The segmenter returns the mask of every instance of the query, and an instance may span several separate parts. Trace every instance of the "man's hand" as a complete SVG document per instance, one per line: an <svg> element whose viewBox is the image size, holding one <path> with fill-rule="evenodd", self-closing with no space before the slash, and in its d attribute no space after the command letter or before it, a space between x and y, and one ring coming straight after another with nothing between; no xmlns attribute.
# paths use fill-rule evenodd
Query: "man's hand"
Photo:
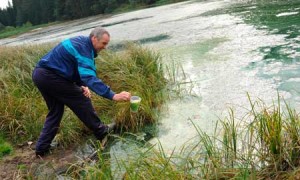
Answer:
<svg viewBox="0 0 300 180"><path fill-rule="evenodd" d="M91 93L88 87L84 86L81 86L81 87L83 91L83 95L87 97L87 98L91 98Z"/></svg>
<svg viewBox="0 0 300 180"><path fill-rule="evenodd" d="M113 96L113 100L118 101L129 101L131 97L131 94L129 92L123 91L120 93L116 94Z"/></svg>

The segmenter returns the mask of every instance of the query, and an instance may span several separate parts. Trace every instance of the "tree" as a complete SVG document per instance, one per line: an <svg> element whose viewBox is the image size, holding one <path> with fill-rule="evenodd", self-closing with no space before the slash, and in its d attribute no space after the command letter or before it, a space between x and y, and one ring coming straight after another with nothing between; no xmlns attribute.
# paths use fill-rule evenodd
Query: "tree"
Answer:
<svg viewBox="0 0 300 180"><path fill-rule="evenodd" d="M92 13L91 9L93 2L92 0L80 0L80 4L82 11L82 16L85 17L92 15L93 15L93 11Z"/></svg>
<svg viewBox="0 0 300 180"><path fill-rule="evenodd" d="M54 3L56 3L52 0L41 0L39 1L40 5L39 4L40 8L41 14L40 12L41 18L41 23L46 23L51 22L55 20L54 11Z"/></svg>
<svg viewBox="0 0 300 180"><path fill-rule="evenodd" d="M0 22L0 31L1 31L5 29L5 26ZM0 12L0 15L1 15L1 12ZM1 11L1 10L0 10Z"/></svg>
<svg viewBox="0 0 300 180"><path fill-rule="evenodd" d="M15 26L16 18L16 11L10 1L8 2L7 13L7 22L8 24L6 25L11 26Z"/></svg>
<svg viewBox="0 0 300 180"><path fill-rule="evenodd" d="M15 26L15 19L16 15L11 3L9 1L8 7L7 5L6 9L1 9L0 7L0 23L4 26Z"/></svg>
<svg viewBox="0 0 300 180"><path fill-rule="evenodd" d="M54 16L56 20L60 20L64 19L64 14L65 4L66 0L55 0L54 3Z"/></svg>

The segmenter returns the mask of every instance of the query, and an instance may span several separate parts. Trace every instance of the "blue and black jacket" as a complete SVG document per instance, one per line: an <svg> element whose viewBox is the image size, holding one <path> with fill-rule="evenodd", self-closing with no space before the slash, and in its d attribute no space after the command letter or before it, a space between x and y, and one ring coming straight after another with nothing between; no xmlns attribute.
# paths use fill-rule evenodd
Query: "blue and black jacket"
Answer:
<svg viewBox="0 0 300 180"><path fill-rule="evenodd" d="M82 85L87 86L93 91L99 95L104 97L108 99L112 99L115 93L105 84L99 79L97 78L96 71L96 67L94 59L97 55L97 53L93 46L90 38L83 36L78 36L73 38L67 39L63 41L59 44L47 54L38 62L37 67L45 68L53 71L59 75L81 86Z"/></svg>

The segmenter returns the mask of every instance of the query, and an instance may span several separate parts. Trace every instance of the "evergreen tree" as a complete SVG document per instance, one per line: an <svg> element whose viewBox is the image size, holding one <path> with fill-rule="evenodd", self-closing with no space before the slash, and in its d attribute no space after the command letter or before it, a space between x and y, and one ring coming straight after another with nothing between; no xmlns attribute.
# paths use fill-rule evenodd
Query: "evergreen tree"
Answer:
<svg viewBox="0 0 300 180"><path fill-rule="evenodd" d="M93 2L92 0L80 0L80 4L82 11L83 18L84 17L86 17L94 14L93 13L91 10L91 9Z"/></svg>
<svg viewBox="0 0 300 180"><path fill-rule="evenodd" d="M9 0L8 5L8 6L6 10L7 10L7 22L8 24L6 25L11 26L15 26L16 18L16 12L14 8L13 7L13 6Z"/></svg>
<svg viewBox="0 0 300 180"><path fill-rule="evenodd" d="M4 30L5 28L5 27L0 21L0 31ZM2 10L0 8L0 18L1 16L1 12Z"/></svg>
<svg viewBox="0 0 300 180"><path fill-rule="evenodd" d="M22 25L26 23L26 22L30 22L31 21L29 20L34 18L35 11L34 13L32 9L37 8L35 5L33 8L34 3L33 1L35 0L21 0L21 4L20 7L22 11L23 17Z"/></svg>
<svg viewBox="0 0 300 180"><path fill-rule="evenodd" d="M56 20L63 20L64 18L65 4L66 0L54 0L54 16Z"/></svg>
<svg viewBox="0 0 300 180"><path fill-rule="evenodd" d="M40 9L41 13L40 12L41 17L40 21L42 22L40 23L46 23L51 22L55 20L54 13L54 1L52 0L41 0L39 1L40 5Z"/></svg>
<svg viewBox="0 0 300 180"><path fill-rule="evenodd" d="M13 4L14 8L16 11L16 26L22 26L24 17L22 7L21 9L22 1L23 0L13 0Z"/></svg>
<svg viewBox="0 0 300 180"><path fill-rule="evenodd" d="M14 10L12 4L9 2L7 7L5 9L1 9L0 7L0 22L2 26L15 26L15 19L16 15Z"/></svg>
<svg viewBox="0 0 300 180"><path fill-rule="evenodd" d="M26 13L28 13L28 17L27 22L24 23L30 22L32 25L36 25L41 24L42 16L40 15L44 12L42 10L41 12L41 7L39 1L41 0L29 0L30 7L28 8L29 12Z"/></svg>

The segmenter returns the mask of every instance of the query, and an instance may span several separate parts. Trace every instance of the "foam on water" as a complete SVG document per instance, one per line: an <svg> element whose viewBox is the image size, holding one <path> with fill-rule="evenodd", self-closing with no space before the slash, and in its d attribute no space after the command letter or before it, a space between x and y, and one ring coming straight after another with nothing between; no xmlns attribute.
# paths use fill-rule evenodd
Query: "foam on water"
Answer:
<svg viewBox="0 0 300 180"><path fill-rule="evenodd" d="M285 13L280 13L275 16L277 17L286 16L295 15L299 13L300 12L283 12Z"/></svg>

